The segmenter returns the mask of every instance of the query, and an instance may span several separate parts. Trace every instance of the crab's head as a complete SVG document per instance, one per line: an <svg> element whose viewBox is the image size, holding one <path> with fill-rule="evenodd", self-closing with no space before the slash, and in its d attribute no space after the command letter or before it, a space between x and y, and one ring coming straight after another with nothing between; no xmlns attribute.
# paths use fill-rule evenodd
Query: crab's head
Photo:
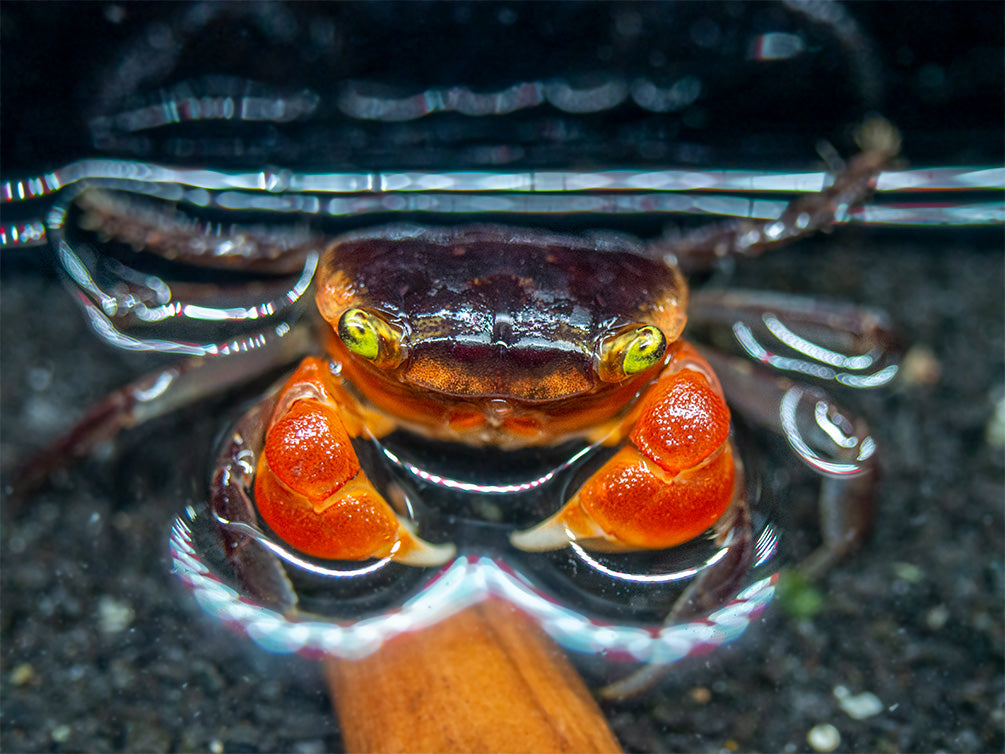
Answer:
<svg viewBox="0 0 1005 754"><path fill-rule="evenodd" d="M321 314L331 326L330 348L344 375L369 402L400 421L434 435L506 445L546 442L615 417L658 372L669 344L678 338L684 326L687 289L676 267L645 255L641 246L618 239L586 239L496 227L448 229L397 228L340 238L326 251L320 271L317 301Z"/></svg>

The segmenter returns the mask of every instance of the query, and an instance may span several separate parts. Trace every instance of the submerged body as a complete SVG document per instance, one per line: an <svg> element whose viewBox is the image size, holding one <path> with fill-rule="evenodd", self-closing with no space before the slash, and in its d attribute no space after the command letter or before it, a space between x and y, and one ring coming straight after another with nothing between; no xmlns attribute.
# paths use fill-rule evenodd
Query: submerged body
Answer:
<svg viewBox="0 0 1005 754"><path fill-rule="evenodd" d="M113 268L122 290L113 295L96 288L94 273L63 236L69 201L51 230L94 328L116 346L193 353L196 357L141 379L101 401L71 432L26 467L21 486L30 486L69 456L83 454L117 432L323 347L327 356L306 358L278 395L261 454L242 439L224 452L212 483L219 517L256 527L264 519L282 542L319 558L358 560L381 556L421 566L446 562L455 550L423 542L410 527L407 499L366 475L375 469L357 455L363 444L401 430L416 439L484 449L509 467L519 449L607 446L580 468L593 474L540 503L556 513L541 525L511 535L510 543L525 550L556 549L573 542L608 551L666 548L693 539L716 523L717 543L736 532L743 510L723 387L734 409L750 421L783 436L804 462L843 488L821 496L823 540L806 570L820 572L860 541L869 524L873 444L865 426L815 389L738 364L709 349L700 354L682 339L688 294L675 260L688 269L707 269L725 258L750 257L827 228L872 194L877 176L897 153L900 138L885 120L866 121L859 134L864 148L821 191L796 197L774 220L739 219L689 232L653 247L610 237L579 238L493 226L440 229L397 227L335 238L253 228L209 229L116 191L83 189L71 198L92 233L176 261L211 267L248 267L280 276L301 268L298 280L248 309L207 308L168 299L126 268ZM873 311L790 297L700 292L691 306L697 322L729 324L742 348L764 365L863 388L882 385L897 372L886 360L895 346L883 316ZM318 308L327 325L319 348L307 328L269 325L235 341L216 343L137 339L117 328L179 318L257 319L291 311L314 279ZM193 287L192 295L216 295L214 283ZM252 583L262 562L250 556ZM730 572L743 572L749 551ZM733 539L750 545L748 530ZM254 486L253 502L239 487Z"/></svg>

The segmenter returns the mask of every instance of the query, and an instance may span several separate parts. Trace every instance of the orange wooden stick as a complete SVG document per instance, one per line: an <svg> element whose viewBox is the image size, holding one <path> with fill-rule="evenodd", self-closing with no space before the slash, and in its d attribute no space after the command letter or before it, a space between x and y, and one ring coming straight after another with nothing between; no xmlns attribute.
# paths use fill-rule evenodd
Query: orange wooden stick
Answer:
<svg viewBox="0 0 1005 754"><path fill-rule="evenodd" d="M325 670L347 751L356 753L475 752L500 754L504 752L618 752L622 751L591 694L564 654L529 618L514 607L499 600L491 600L469 608L432 627L393 638L375 654L360 660L325 659Z"/></svg>

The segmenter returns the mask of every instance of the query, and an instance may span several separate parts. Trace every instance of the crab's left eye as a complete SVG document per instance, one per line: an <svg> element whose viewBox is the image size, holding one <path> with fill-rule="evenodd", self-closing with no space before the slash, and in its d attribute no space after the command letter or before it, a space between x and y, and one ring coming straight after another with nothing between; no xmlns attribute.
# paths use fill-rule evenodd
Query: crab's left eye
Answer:
<svg viewBox="0 0 1005 754"><path fill-rule="evenodd" d="M616 382L643 371L660 363L666 351L667 345L666 338L660 329L651 325L639 325L629 327L619 331L602 342L598 358L598 372L601 379L608 382Z"/></svg>
<svg viewBox="0 0 1005 754"><path fill-rule="evenodd" d="M349 350L383 368L392 368L402 361L402 332L378 313L359 308L353 308L344 312L338 321L337 332L339 337Z"/></svg>

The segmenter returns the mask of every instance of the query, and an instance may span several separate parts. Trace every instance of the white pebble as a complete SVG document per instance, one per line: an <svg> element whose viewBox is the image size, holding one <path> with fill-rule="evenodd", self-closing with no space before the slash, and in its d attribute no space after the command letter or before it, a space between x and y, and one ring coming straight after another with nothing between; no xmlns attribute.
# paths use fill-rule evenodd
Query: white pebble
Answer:
<svg viewBox="0 0 1005 754"><path fill-rule="evenodd" d="M821 724L811 728L807 735L807 741L814 750L820 752L829 752L833 751L840 745L841 739L840 733L833 725L827 724Z"/></svg>
<svg viewBox="0 0 1005 754"><path fill-rule="evenodd" d="M875 716L883 711L884 705L872 692L864 692L853 695L844 686L838 686L833 689L833 694L838 701L841 708L848 716L856 720L862 720Z"/></svg>
<svg viewBox="0 0 1005 754"><path fill-rule="evenodd" d="M128 604L107 596L100 599L98 607L98 616L99 630L105 634L112 635L123 632L132 622L135 616L135 612Z"/></svg>
<svg viewBox="0 0 1005 754"><path fill-rule="evenodd" d="M944 627L950 618L950 613L947 607L943 604L939 604L929 610L926 616L926 625L932 630L938 630Z"/></svg>

